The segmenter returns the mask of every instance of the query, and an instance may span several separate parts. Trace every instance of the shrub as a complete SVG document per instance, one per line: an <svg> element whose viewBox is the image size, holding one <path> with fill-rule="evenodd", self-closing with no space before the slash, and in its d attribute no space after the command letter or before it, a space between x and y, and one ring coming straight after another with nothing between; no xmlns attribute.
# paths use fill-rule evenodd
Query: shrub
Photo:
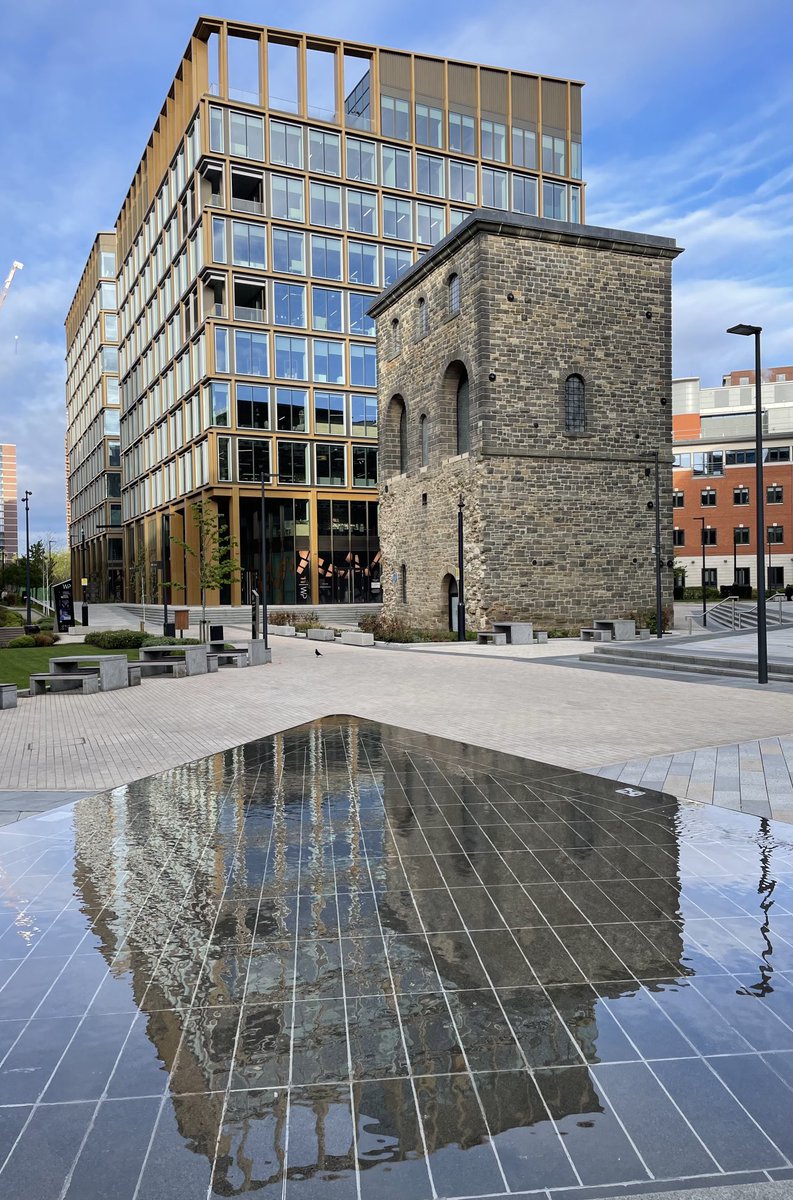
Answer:
<svg viewBox="0 0 793 1200"><path fill-rule="evenodd" d="M36 640L34 636L30 635L23 635L16 638L7 643L7 649L30 648L36 646Z"/></svg>
<svg viewBox="0 0 793 1200"><path fill-rule="evenodd" d="M42 617L38 622L40 630L46 632L51 632L54 628L54 619L51 617Z"/></svg>
<svg viewBox="0 0 793 1200"><path fill-rule="evenodd" d="M85 643L102 649L137 649L145 643L146 635L138 631L121 629L121 630L98 631L86 634L84 639Z"/></svg>
<svg viewBox="0 0 793 1200"><path fill-rule="evenodd" d="M687 602L702 601L702 591L701 587L685 587L683 594L683 600ZM705 592L706 600L719 600L721 596L718 588L706 587Z"/></svg>
<svg viewBox="0 0 793 1200"><path fill-rule="evenodd" d="M635 621L637 629L648 628L653 634L657 633L656 609L652 608L633 611L628 613L627 617ZM666 632L672 628L674 623L674 612L671 606L667 605L662 608L662 632Z"/></svg>
<svg viewBox="0 0 793 1200"><path fill-rule="evenodd" d="M53 633L44 631L34 635L34 639L36 646L53 646L59 639Z"/></svg>
<svg viewBox="0 0 793 1200"><path fill-rule="evenodd" d="M272 612L268 611L268 624L275 626L293 626L297 629L304 631L310 628L320 628L320 620L316 613L309 611L280 611Z"/></svg>
<svg viewBox="0 0 793 1200"><path fill-rule="evenodd" d="M375 640L399 643L408 643L414 641L414 631L397 617L391 617L381 614L365 614L359 621L359 628L364 632L373 633Z"/></svg>
<svg viewBox="0 0 793 1200"><path fill-rule="evenodd" d="M137 635L143 639L139 644L143 646L158 645L183 645L183 646L203 644L200 639L191 638L167 637L160 635Z"/></svg>
<svg viewBox="0 0 793 1200"><path fill-rule="evenodd" d="M24 626L24 619L22 615L9 608L4 606L0 606L0 627Z"/></svg>

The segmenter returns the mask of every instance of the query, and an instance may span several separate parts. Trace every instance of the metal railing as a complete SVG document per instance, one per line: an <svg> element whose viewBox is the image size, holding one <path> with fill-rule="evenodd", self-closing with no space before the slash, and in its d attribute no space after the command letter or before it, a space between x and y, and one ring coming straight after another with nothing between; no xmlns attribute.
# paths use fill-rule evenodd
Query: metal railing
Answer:
<svg viewBox="0 0 793 1200"><path fill-rule="evenodd" d="M738 597L727 597L707 609L708 627L711 627L713 617L715 617L715 624L721 627L736 630L755 628L757 624L757 605L746 609L738 608ZM783 603L787 602L785 592L776 592L766 597L766 626L772 625L772 603L775 604L776 625L793 624L793 604L790 610L790 618L786 620L786 615L783 611ZM728 620L722 619L728 616Z"/></svg>

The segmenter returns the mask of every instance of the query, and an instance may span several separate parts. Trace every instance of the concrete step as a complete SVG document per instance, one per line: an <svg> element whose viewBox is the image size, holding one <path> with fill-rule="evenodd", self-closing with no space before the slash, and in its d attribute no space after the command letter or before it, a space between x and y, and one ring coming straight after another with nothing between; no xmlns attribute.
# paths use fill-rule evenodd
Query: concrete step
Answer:
<svg viewBox="0 0 793 1200"><path fill-rule="evenodd" d="M670 671L704 675L716 675L752 679L756 678L756 665L749 660L731 658L727 656L707 656L692 654L666 654L660 651L645 653L624 647L604 647L596 647L593 654L580 656L580 661L593 665L606 667L611 664L649 670ZM793 665L778 663L768 663L769 678L775 682L793 682Z"/></svg>

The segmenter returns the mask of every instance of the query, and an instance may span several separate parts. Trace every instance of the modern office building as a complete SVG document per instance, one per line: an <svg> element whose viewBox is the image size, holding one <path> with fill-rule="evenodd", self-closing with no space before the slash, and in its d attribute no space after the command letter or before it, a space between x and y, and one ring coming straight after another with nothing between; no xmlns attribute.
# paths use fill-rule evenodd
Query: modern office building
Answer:
<svg viewBox="0 0 793 1200"><path fill-rule="evenodd" d="M675 457L673 507L675 561L685 569L687 586L700 586L704 551L705 586L713 587L736 584L756 586L756 521L755 380L754 371L734 371L724 376L721 387L702 387L699 377L673 381L673 429ZM765 371L760 395L763 413L766 586L773 591L793 582L793 366Z"/></svg>
<svg viewBox="0 0 793 1200"><path fill-rule="evenodd" d="M67 365L66 400L67 415L66 454L68 503L67 508L68 534L75 596L83 598L82 578L88 579L84 597L92 602L123 599L124 578L122 561L120 423L118 360L118 321L116 295L116 238L113 232L98 233L66 319Z"/></svg>
<svg viewBox="0 0 793 1200"><path fill-rule="evenodd" d="M462 501L465 610L470 624L482 629L497 619L535 621L544 629L588 625L597 617L656 612L656 505L660 503L661 602L672 601L671 277L673 261L681 251L672 239L480 209L392 285L374 304L380 365L381 489L380 519L386 612L412 626L456 628L460 573L457 514Z"/></svg>
<svg viewBox="0 0 793 1200"><path fill-rule="evenodd" d="M18 506L17 483L16 445L7 443L0 443L0 550L5 562L18 557Z"/></svg>
<svg viewBox="0 0 793 1200"><path fill-rule="evenodd" d="M117 220L124 545L129 598L137 563L159 560L177 599L198 602L197 560L181 544L197 549L191 503L211 500L223 528L238 545L242 577L209 599L218 602L245 602L261 573L260 488L265 474L269 600L284 603L363 601L379 598L377 367L370 302L478 205L581 222L585 208L581 171L581 83L260 27L203 18L194 31Z"/></svg>

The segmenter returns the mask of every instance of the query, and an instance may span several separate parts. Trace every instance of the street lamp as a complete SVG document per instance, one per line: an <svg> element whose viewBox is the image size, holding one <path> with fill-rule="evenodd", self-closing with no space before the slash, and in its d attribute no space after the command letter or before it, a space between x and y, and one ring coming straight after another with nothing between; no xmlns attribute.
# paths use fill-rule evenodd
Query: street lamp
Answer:
<svg viewBox="0 0 793 1200"><path fill-rule="evenodd" d="M693 520L701 522L701 582L703 627L707 629L707 609L705 579L706 565L705 542L705 517L694 517Z"/></svg>
<svg viewBox="0 0 793 1200"><path fill-rule="evenodd" d="M27 626L32 626L31 596L30 557L29 528L29 499L33 493L27 489L24 494L23 501L25 509L26 551L26 622Z"/></svg>
<svg viewBox="0 0 793 1200"><path fill-rule="evenodd" d="M81 623L83 627L88 627L88 606L86 598L87 577L86 572L86 537L84 525L81 530Z"/></svg>
<svg viewBox="0 0 793 1200"><path fill-rule="evenodd" d="M764 556L765 534L763 461L763 441L761 395L761 347L760 338L762 327L745 324L738 324L728 329L727 333L743 336L753 336L755 343L755 436L756 508L756 562L757 584L757 637L758 683L765 685L768 680L765 571Z"/></svg>
<svg viewBox="0 0 793 1200"><path fill-rule="evenodd" d="M457 611L457 635L458 641L465 641L466 637L465 618L464 577L464 558L463 549L464 533L463 516L465 505L464 498L461 493L458 503L458 588Z"/></svg>

